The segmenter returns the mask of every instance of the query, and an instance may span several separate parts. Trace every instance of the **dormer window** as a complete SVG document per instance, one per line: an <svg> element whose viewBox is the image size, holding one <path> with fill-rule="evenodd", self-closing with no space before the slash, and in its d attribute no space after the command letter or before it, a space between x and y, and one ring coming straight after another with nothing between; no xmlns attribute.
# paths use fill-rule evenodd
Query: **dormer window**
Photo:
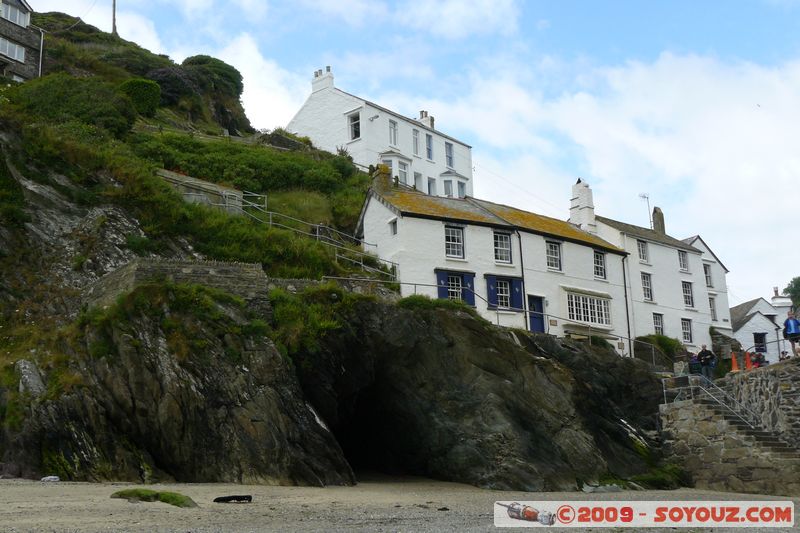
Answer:
<svg viewBox="0 0 800 533"><path fill-rule="evenodd" d="M2 9L0 12L1 17L25 28L29 27L30 13L25 12L14 6L2 2Z"/></svg>

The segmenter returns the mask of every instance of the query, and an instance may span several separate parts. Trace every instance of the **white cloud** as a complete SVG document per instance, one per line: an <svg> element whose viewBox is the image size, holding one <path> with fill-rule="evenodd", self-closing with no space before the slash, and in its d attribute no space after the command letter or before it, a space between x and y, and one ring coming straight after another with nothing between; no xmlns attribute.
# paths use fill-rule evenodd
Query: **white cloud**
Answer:
<svg viewBox="0 0 800 533"><path fill-rule="evenodd" d="M384 2L376 0L297 0L297 3L318 11L324 15L330 17L335 17L352 26L360 27L369 22L378 23L382 23L390 12Z"/></svg>
<svg viewBox="0 0 800 533"><path fill-rule="evenodd" d="M497 34L506 35L514 33L517 29L517 20L519 16L519 8L514 0L472 0L468 1L458 0L409 0L399 5L394 16L398 21L411 28L449 39L459 39L475 35Z"/></svg>
<svg viewBox="0 0 800 533"><path fill-rule="evenodd" d="M308 79L293 74L283 69L274 61L266 58L262 55L254 38L249 34L245 33L237 36L216 56L237 68L244 77L243 105L254 127L259 128L272 128L278 126L285 126L301 106L310 90L310 83Z"/></svg>
<svg viewBox="0 0 800 533"><path fill-rule="evenodd" d="M154 53L164 53L164 48L152 20L135 13L127 12L119 12L117 16L117 23L118 33L122 38L136 43L140 46Z"/></svg>
<svg viewBox="0 0 800 533"><path fill-rule="evenodd" d="M269 5L266 0L234 0L234 4L238 5L244 12L240 14L249 21L251 22L264 20L268 12Z"/></svg>

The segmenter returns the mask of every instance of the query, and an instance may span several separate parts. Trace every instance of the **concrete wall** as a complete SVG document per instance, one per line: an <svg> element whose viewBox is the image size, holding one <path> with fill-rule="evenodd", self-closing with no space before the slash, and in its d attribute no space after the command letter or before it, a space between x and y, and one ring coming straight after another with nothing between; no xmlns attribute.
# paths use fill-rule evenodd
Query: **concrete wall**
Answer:
<svg viewBox="0 0 800 533"><path fill-rule="evenodd" d="M454 196L457 192L455 181L460 178L442 176L445 172L454 171L462 175L469 196L473 195L471 148L463 143L447 137L437 130L429 128L418 121L395 115L335 88L332 75L325 74L326 82L318 85L286 128L290 132L309 137L315 146L334 153L340 146L346 148L356 163L364 166L375 165L386 159L393 160L393 177L398 176L398 162L403 161L408 163L408 184L413 185L414 172L420 173L422 178L422 191L427 193L427 181L429 177L436 180L437 195L444 195L443 179L453 179ZM348 116L356 112L360 113L360 138L350 139ZM447 168L445 156L445 142L453 143L454 159L452 168ZM433 135L433 158L429 160L426 156L425 134ZM389 120L397 122L397 142L390 145ZM413 150L413 130L419 131L419 153L415 154Z"/></svg>
<svg viewBox="0 0 800 533"><path fill-rule="evenodd" d="M800 448L800 358L794 358L784 362L772 364L764 368L729 375L716 383L727 390L741 403L747 406L761 417L762 427L779 434L788 442Z"/></svg>
<svg viewBox="0 0 800 533"><path fill-rule="evenodd" d="M0 36L14 43L25 47L25 62L22 63L4 55L0 55L0 64L5 64L5 67L0 66L0 71L9 77L16 75L27 80L38 77L40 48L41 36L40 32L29 27L25 28L0 17Z"/></svg>
<svg viewBox="0 0 800 533"><path fill-rule="evenodd" d="M697 488L715 490L781 495L800 495L800 467L798 460L777 454L762 446L752 437L738 431L707 406L688 400L661 406L660 412L662 425L662 449L666 458L680 465L691 474Z"/></svg>

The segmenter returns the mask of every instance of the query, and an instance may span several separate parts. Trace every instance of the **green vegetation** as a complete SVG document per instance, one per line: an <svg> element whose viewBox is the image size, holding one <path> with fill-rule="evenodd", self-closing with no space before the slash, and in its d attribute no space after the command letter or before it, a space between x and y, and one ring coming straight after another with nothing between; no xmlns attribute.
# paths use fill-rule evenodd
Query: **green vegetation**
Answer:
<svg viewBox="0 0 800 533"><path fill-rule="evenodd" d="M666 464L652 468L650 472L632 477L629 479L647 489L660 490L670 490L682 487L688 487L692 486L691 476L679 466L672 464Z"/></svg>
<svg viewBox="0 0 800 533"><path fill-rule="evenodd" d="M783 290L783 294L788 295L791 299L794 306L796 308L800 307L800 277L796 277L791 280ZM784 317L778 317L781 322L786 319L785 315Z"/></svg>
<svg viewBox="0 0 800 533"><path fill-rule="evenodd" d="M124 82L119 86L120 91L128 96L131 100L137 112L142 115L149 117L154 117L161 100L161 89L158 83L151 80L141 79L132 79Z"/></svg>
<svg viewBox="0 0 800 533"><path fill-rule="evenodd" d="M13 178L7 166L4 154L0 151L0 225L4 225L20 227L29 219L28 215L24 212L23 208L25 204L24 197L21 187Z"/></svg>
<svg viewBox="0 0 800 533"><path fill-rule="evenodd" d="M662 335L651 334L653 335L641 336L636 338L635 341L639 341L646 344L640 344L636 347L647 346L648 350L650 344L654 345L664 353L668 357L673 360L683 352L684 348L681 342L676 339Z"/></svg>
<svg viewBox="0 0 800 533"><path fill-rule="evenodd" d="M147 489L135 488L137 489L128 489L116 492L111 495L111 498L125 499L129 501L142 502L154 502L158 501L179 507L188 508L194 508L198 505L189 497L179 493L163 491L155 491Z"/></svg>
<svg viewBox="0 0 800 533"><path fill-rule="evenodd" d="M412 295L399 300L398 306L405 309L416 310L425 310L444 309L454 311L460 311L468 313L477 318L484 320L477 312L474 308L461 301L446 299L433 299L427 296L421 295Z"/></svg>

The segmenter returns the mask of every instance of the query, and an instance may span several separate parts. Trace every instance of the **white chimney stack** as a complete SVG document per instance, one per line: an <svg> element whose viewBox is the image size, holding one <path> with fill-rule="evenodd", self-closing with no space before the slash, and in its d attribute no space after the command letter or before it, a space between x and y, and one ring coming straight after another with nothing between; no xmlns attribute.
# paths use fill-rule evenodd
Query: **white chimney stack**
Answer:
<svg viewBox="0 0 800 533"><path fill-rule="evenodd" d="M314 76L312 80L312 93L322 89L334 87L334 78L329 65L324 70L320 69L314 72Z"/></svg>
<svg viewBox="0 0 800 533"><path fill-rule="evenodd" d="M579 178L572 188L572 193L569 222L573 223L589 233L596 234L597 230L593 201L593 194L588 184Z"/></svg>
<svg viewBox="0 0 800 533"><path fill-rule="evenodd" d="M423 124L431 129L434 129L434 117L429 115L428 111L422 109L420 112L419 122Z"/></svg>

